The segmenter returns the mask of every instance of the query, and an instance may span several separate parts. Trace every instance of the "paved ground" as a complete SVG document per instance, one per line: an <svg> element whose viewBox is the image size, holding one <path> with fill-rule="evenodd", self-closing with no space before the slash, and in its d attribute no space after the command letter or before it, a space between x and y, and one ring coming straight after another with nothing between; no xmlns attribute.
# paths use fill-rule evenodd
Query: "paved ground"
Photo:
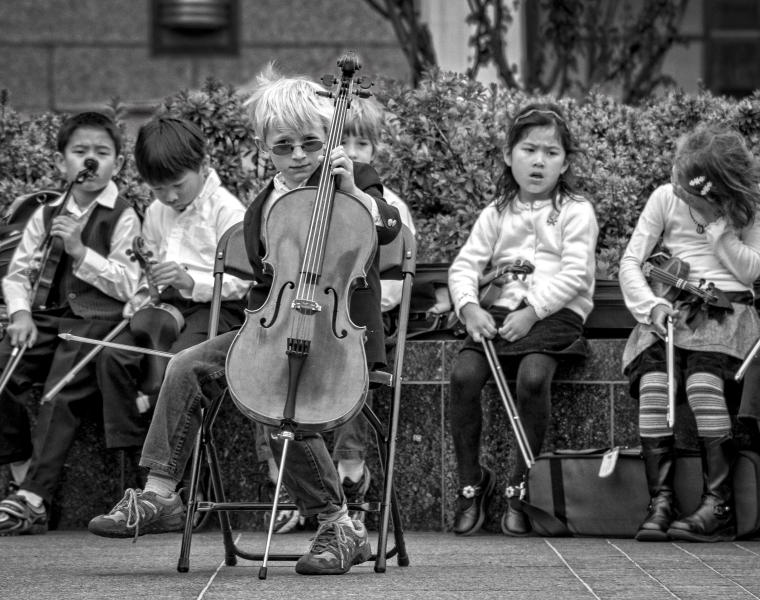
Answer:
<svg viewBox="0 0 760 600"><path fill-rule="evenodd" d="M646 599L733 600L760 599L760 541L713 544L640 543L626 539L530 538L516 539L490 533L462 539L446 533L407 532L410 566L401 568L390 558L386 573L375 574L372 563L356 566L347 576L309 577L295 575L292 562L271 563L266 581L258 580L258 563L242 560L232 568L224 565L220 533L213 530L194 535L189 573L175 571L181 537L178 533L142 537L135 545L129 540L108 540L80 531L57 531L34 537L0 538L0 589L3 598L56 599L98 598L103 599L159 598L164 599L299 599L316 600L332 598L392 599L454 598L511 600ZM308 546L308 531L276 537L273 551L300 552ZM264 533L239 532L240 544L255 552L263 551Z"/></svg>

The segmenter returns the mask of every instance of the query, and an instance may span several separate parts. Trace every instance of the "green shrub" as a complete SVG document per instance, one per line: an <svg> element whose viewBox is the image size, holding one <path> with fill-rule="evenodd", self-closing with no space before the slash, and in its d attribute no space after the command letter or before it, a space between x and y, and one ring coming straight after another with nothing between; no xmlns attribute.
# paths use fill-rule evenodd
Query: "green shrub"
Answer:
<svg viewBox="0 0 760 600"><path fill-rule="evenodd" d="M494 85L486 86L455 73L431 71L415 90L395 81L379 81L374 90L378 99L394 117L385 128L376 166L386 184L409 203L418 231L418 258L420 262L451 261L465 241L478 214L493 198L495 183L503 168L502 150L510 117L525 103L542 99ZM700 123L723 123L742 131L754 152L760 151L760 95L737 101L702 93L673 92L633 108L594 91L580 101L567 98L558 99L583 150L575 166L584 194L594 202L601 230L597 249L598 277L616 276L618 261L644 204L655 187L669 180L674 148L678 137ZM233 87L210 79L199 90L179 92L165 99L156 110L188 118L199 124L208 138L210 159L225 185L247 204L272 175L271 164L261 172L254 167L258 158L253 132L240 96ZM0 200L7 205L17 194L62 185L53 163L54 139L61 117L50 113L22 119L9 105L5 95L0 100ZM128 199L140 209L150 200L129 159L117 180ZM131 157L132 140L125 139L125 153Z"/></svg>

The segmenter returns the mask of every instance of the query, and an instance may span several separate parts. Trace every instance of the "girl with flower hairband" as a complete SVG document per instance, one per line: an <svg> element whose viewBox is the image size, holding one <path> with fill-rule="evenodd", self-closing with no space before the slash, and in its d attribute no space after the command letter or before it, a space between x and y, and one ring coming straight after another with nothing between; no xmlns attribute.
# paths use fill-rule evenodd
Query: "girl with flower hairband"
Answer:
<svg viewBox="0 0 760 600"><path fill-rule="evenodd" d="M451 372L451 425L460 483L454 527L455 534L468 535L476 532L484 523L486 506L495 484L491 470L480 464L479 450L482 424L481 391L492 374L482 346L482 338L493 338L495 349L506 369L516 370L516 408L533 454L539 453L551 414L550 385L560 360L585 356L586 346L582 336L583 324L592 307L598 227L592 203L577 193L570 168L578 149L559 107L554 104L531 104L518 112L508 133L504 157L504 170L497 199L483 209L463 247L449 269L449 287L455 310L469 333ZM506 535L527 535L531 526L522 509L527 466L522 455L516 457L507 485L508 507L501 520L502 530ZM481 307L477 284L488 264L496 269L520 260L530 262L534 267L532 274L505 282L491 308Z"/></svg>
<svg viewBox="0 0 760 600"><path fill-rule="evenodd" d="M640 541L682 540L708 542L732 540L736 534L731 481L731 469L735 454L732 438L732 429L725 393L743 359L760 334L760 319L754 307L753 283L760 275L760 220L757 215L760 199L760 170L740 133L721 128L701 127L678 140L671 182L656 189L647 201L620 264L619 279L626 305L638 322L626 344L623 357L624 371L629 378L631 394L639 400L639 430L650 498L648 513L635 536ZM666 321L671 316L673 321L675 387L687 401L695 418L702 457L704 484L701 504L691 515L680 515L674 494L675 442L673 427L667 420L669 398L666 349ZM680 296L673 302L655 294L645 277L642 266L660 239L673 256L690 266L686 281L697 288L710 281L730 302L730 309L697 302L694 295Z"/></svg>

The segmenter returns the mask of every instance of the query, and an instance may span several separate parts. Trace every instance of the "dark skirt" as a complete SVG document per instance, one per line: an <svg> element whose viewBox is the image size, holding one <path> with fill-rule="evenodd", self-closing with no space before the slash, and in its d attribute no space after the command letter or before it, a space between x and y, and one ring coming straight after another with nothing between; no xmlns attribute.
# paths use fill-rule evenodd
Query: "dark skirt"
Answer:
<svg viewBox="0 0 760 600"><path fill-rule="evenodd" d="M494 339L494 345L497 355L505 357L513 357L536 353L551 355L558 359L579 359L587 357L587 346L586 341L583 337L583 321L580 315L568 308L564 308L536 322L526 336L517 340L510 342L497 335ZM494 307L488 311L499 326L511 311L501 307ZM483 352L482 344L476 342L468 335L460 351L469 350Z"/></svg>

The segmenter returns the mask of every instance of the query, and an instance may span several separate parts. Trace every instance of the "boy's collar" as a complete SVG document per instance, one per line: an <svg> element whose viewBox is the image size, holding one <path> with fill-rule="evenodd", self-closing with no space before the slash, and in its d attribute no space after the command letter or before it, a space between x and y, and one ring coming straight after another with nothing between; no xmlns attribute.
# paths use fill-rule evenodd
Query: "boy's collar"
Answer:
<svg viewBox="0 0 760 600"><path fill-rule="evenodd" d="M80 211L85 211L96 203L108 208L113 209L115 206L118 195L118 188L114 181L109 181L105 188L103 188L97 196L85 207L81 207L73 196L69 200L69 202L74 204L78 207Z"/></svg>
<svg viewBox="0 0 760 600"><path fill-rule="evenodd" d="M294 188L289 187L285 181L280 171L273 177L273 183L275 191L283 193L305 186L311 176L311 175L302 181L299 185Z"/></svg>

